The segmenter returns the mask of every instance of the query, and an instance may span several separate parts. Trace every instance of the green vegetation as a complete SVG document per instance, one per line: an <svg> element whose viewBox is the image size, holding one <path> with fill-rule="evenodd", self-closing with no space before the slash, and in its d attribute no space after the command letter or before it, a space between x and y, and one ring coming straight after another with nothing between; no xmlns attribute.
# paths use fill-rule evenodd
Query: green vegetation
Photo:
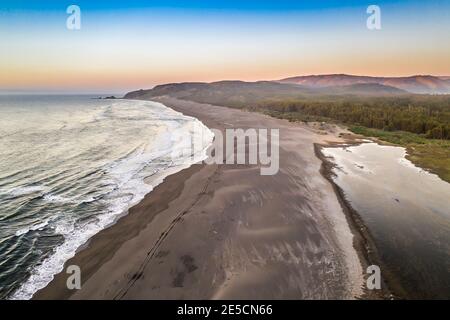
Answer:
<svg viewBox="0 0 450 320"><path fill-rule="evenodd" d="M286 113L291 117L295 117L296 112L301 119L307 116L320 119L333 119L348 124L356 124L370 128L381 129L385 131L404 131L419 134L431 139L450 139L450 96L426 96L412 95L399 97L337 97L329 98L319 97L296 100L272 101L263 101L255 104L253 108L266 110L270 112Z"/></svg>

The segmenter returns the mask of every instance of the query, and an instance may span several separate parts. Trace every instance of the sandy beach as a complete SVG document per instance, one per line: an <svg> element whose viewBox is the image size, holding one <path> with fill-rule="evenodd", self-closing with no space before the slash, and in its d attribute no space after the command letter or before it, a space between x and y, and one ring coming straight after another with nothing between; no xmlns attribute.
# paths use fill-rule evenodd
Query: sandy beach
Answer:
<svg viewBox="0 0 450 320"><path fill-rule="evenodd" d="M366 264L361 239L345 212L332 185L321 173L322 162L316 155L315 144L338 143L344 142L339 135L343 130L333 125L328 126L326 131L316 127L273 118L265 115L164 97L156 99L175 110L197 118L210 128L224 130L228 128L280 128L280 171L274 176L261 176L259 165L215 165L197 164L168 177L115 224L95 235L66 265L77 265L81 267L82 290L67 290L66 285L67 274L61 271L47 287L35 293L34 299L351 299L364 297L364 271Z"/></svg>

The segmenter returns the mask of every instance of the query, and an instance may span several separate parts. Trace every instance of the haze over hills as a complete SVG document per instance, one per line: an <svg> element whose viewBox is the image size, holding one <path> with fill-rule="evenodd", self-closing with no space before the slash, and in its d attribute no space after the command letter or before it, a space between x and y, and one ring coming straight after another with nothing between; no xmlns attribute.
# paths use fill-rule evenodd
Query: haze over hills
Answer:
<svg viewBox="0 0 450 320"><path fill-rule="evenodd" d="M450 93L450 77L439 77L428 75L418 75L406 77L382 77L360 76L341 74L329 74L327 75L313 75L292 77L279 80L282 83L291 83L313 88L320 88L338 86L360 84L378 84L393 87L407 91L411 93L424 94L443 94Z"/></svg>
<svg viewBox="0 0 450 320"><path fill-rule="evenodd" d="M408 94L407 91L390 86L374 83L364 83L346 84L322 87L317 87L272 81L245 82L241 81L218 81L220 82L205 83L197 82L175 83L159 85L152 89L135 91L127 93L123 98L132 99L138 98L143 99L158 96L170 95L178 98L199 101L208 101L218 103L225 100L229 101L231 100L237 103L245 101L251 101L255 99L276 99L297 98L301 96L336 95L366 95L371 96L394 95L399 95Z"/></svg>
<svg viewBox="0 0 450 320"><path fill-rule="evenodd" d="M450 76L441 76L439 77L442 81L443 79L450 87Z"/></svg>

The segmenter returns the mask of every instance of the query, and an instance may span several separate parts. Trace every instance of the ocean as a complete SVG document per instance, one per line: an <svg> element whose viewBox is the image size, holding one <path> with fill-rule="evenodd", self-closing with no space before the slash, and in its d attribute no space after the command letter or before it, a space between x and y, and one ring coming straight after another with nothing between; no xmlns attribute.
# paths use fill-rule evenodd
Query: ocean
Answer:
<svg viewBox="0 0 450 320"><path fill-rule="evenodd" d="M183 115L159 103L148 101L95 99L91 96L0 95L0 299L30 299L35 292L48 284L56 273L62 271L64 263L90 238L104 228L112 224L132 206L138 202L167 176L206 158L206 148L212 143L213 133L197 119Z"/></svg>

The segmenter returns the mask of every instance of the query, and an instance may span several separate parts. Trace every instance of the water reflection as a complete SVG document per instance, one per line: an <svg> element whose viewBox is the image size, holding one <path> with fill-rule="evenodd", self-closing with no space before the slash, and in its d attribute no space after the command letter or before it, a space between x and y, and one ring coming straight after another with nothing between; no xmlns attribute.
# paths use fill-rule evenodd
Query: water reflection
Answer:
<svg viewBox="0 0 450 320"><path fill-rule="evenodd" d="M405 158L405 148L389 146L382 146L375 143L365 143L360 145L342 148L325 148L322 152L338 166L332 170L336 175L334 181L341 187L352 206L359 214L370 231L382 259L389 271L393 272L408 295L414 298L450 298L450 184L442 180L437 176L415 166Z"/></svg>

